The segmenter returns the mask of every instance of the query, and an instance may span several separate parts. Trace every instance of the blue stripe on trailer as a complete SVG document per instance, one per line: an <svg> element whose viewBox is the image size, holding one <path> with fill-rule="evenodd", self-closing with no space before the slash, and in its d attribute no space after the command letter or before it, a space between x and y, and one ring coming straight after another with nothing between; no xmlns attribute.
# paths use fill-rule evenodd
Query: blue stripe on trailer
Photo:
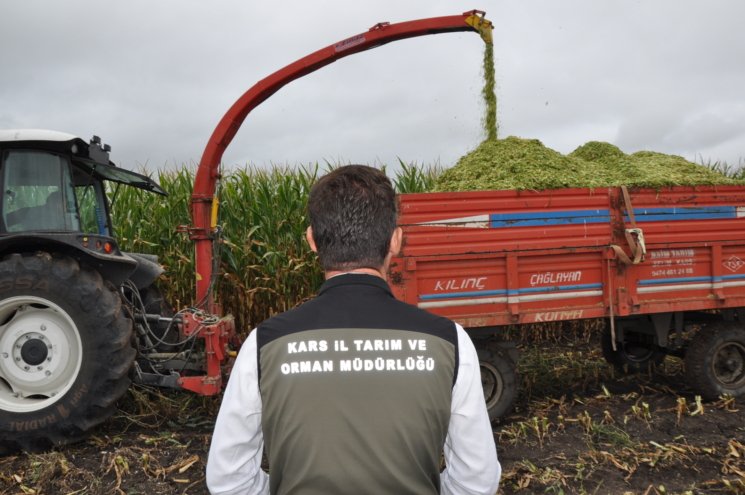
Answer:
<svg viewBox="0 0 745 495"><path fill-rule="evenodd" d="M422 300L449 299L450 298L479 297L484 296L507 295L508 291L506 290L487 290L483 291L475 291L451 293L433 294L422 294L418 297Z"/></svg>
<svg viewBox="0 0 745 495"><path fill-rule="evenodd" d="M488 214L489 227L494 228L525 227L537 226L560 225L593 224L610 222L611 218L609 209L592 209L588 210L576 210L532 212L494 213ZM698 207L642 208L635 208L634 212L637 222L726 219L738 218L738 206L722 205L724 206ZM445 223L457 220L464 222L476 222L476 217L440 220ZM631 219L625 214L625 219L628 223ZM745 216L744 212L741 216Z"/></svg>
<svg viewBox="0 0 745 495"><path fill-rule="evenodd" d="M594 223L606 223L610 221L610 214L608 209L596 209L594 210L575 210L543 212L498 213L489 214L490 228L536 226L555 225L564 225Z"/></svg>
<svg viewBox="0 0 745 495"><path fill-rule="evenodd" d="M712 277L706 276L701 277L685 277L675 278L653 279L638 280L638 285L642 286L653 285L659 285L675 283L687 283L720 281L722 279L719 277L715 277L713 280Z"/></svg>
<svg viewBox="0 0 745 495"><path fill-rule="evenodd" d="M701 220L737 218L737 207L733 206L714 206L712 207L644 208L635 208L634 212L637 222L667 221L690 220ZM630 221L627 215L625 220Z"/></svg>
<svg viewBox="0 0 745 495"><path fill-rule="evenodd" d="M574 290L578 291L595 289L602 288L602 284L598 283L594 283L592 284L564 285L560 286L550 286L529 288L519 289L516 291L512 291L518 294L522 294L546 292L559 291L569 291Z"/></svg>
<svg viewBox="0 0 745 495"><path fill-rule="evenodd" d="M478 291L456 292L433 294L423 294L419 295L420 300L431 300L457 298L474 297L499 296L508 295L512 296L531 293L542 293L562 291L575 291L592 290L602 288L602 284L597 283L586 284L559 286L553 286L532 288L528 288L513 290L490 290Z"/></svg>
<svg viewBox="0 0 745 495"><path fill-rule="evenodd" d="M735 275L713 276L691 277L672 278L656 279L647 279L638 281L638 285L642 286L661 285L679 283L698 283L702 282L713 283L719 283L729 281L745 280L745 274L737 274Z"/></svg>

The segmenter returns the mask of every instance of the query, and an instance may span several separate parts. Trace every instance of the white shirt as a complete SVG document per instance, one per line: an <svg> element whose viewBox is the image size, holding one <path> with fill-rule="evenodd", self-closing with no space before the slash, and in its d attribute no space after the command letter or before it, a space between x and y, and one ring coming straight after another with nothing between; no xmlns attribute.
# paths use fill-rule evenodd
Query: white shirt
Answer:
<svg viewBox="0 0 745 495"><path fill-rule="evenodd" d="M269 477L261 468L264 442L261 421L262 402L258 386L258 374L256 332L252 332L241 348L230 376L217 419L207 462L206 481L212 495L269 495ZM451 414L444 449L446 468L441 474L441 494L446 495L494 495L498 488L501 472L491 427L484 401L478 358L472 342L462 327L456 324L458 337L459 367L457 379L452 391Z"/></svg>

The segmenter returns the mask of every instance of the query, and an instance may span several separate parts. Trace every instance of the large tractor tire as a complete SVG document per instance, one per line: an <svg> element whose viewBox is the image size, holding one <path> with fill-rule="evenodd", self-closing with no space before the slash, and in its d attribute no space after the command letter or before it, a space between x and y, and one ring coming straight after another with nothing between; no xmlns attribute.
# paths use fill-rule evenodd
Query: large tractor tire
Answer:
<svg viewBox="0 0 745 495"><path fill-rule="evenodd" d="M0 261L0 454L22 450L37 451L78 440L113 413L116 401L123 395L130 383L128 375L137 354L132 346L132 323L121 313L121 301L116 291L109 287L97 272L80 266L78 262L68 257L53 257L46 252L32 255L13 254Z"/></svg>
<svg viewBox="0 0 745 495"><path fill-rule="evenodd" d="M494 421L506 415L512 408L517 395L518 385L516 368L515 364L506 353L500 350L485 348L477 348L478 359L479 357L483 391L490 420Z"/></svg>
<svg viewBox="0 0 745 495"><path fill-rule="evenodd" d="M612 365L619 373L626 374L642 373L650 371L655 366L661 364L665 357L665 353L657 346L649 332L636 332L629 327L624 330L624 342L616 342L616 349L614 350L609 322L607 324L601 336L601 347L603 356L608 363Z"/></svg>
<svg viewBox="0 0 745 495"><path fill-rule="evenodd" d="M705 399L712 400L726 394L736 397L745 396L745 329L734 323L726 322L720 322L709 325L698 332L691 341L685 355L686 375L692 388Z"/></svg>

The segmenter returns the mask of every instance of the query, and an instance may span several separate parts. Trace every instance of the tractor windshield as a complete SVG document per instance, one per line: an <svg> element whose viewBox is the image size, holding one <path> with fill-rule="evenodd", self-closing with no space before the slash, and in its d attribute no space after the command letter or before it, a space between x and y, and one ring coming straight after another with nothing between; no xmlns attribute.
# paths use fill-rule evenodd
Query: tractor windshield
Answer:
<svg viewBox="0 0 745 495"><path fill-rule="evenodd" d="M81 228L77 212L68 159L64 156L44 151L16 150L7 152L3 158L2 169L2 186L4 192L2 202L2 219L8 232L43 231L76 231Z"/></svg>

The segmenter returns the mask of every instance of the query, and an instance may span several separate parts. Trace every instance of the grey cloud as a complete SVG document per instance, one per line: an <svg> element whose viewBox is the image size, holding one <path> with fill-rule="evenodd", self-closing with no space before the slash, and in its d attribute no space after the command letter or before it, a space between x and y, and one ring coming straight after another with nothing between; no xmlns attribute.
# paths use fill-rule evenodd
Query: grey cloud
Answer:
<svg viewBox="0 0 745 495"><path fill-rule="evenodd" d="M629 152L645 148L736 163L745 155L741 88L745 87L745 32L739 25L745 16L745 1L656 0L652 2L621 0L530 0L487 1L478 6L469 1L430 0L358 2L289 0L280 5L268 2L177 0L106 2L87 0L4 2L0 12L0 63L4 68L0 86L0 127L44 127L75 133L85 138L96 132L112 145L114 159L125 166L157 168L197 162L212 130L229 106L254 83L298 58L380 22L453 14L480 7L494 23L500 131L538 139L564 153L591 139L610 140ZM481 141L481 42L474 34L459 33L402 41L345 59L290 84L257 108L249 117L225 155L225 164L308 163L327 159L395 163L396 157L418 162L451 164Z"/></svg>

